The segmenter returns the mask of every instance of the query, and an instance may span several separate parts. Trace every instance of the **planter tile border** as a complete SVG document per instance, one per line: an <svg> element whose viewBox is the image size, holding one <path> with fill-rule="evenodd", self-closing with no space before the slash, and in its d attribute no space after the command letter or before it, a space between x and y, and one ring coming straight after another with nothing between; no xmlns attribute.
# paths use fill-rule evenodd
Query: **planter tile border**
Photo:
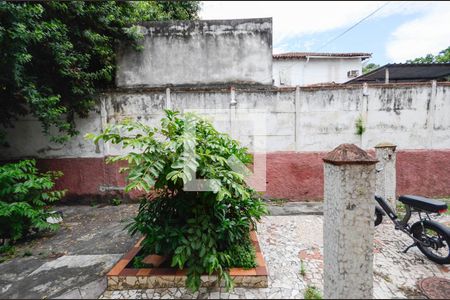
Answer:
<svg viewBox="0 0 450 300"><path fill-rule="evenodd" d="M180 270L177 268L143 268L139 269L131 268L126 268L129 264L142 248L141 245L142 237L131 250L120 259L107 275L108 290L144 289L159 288L164 288L185 287L185 283L187 270ZM235 287L260 288L268 287L268 274L266 265L263 254L259 245L258 239L255 231L250 231L250 238L254 246L256 253L256 260L257 266L251 269L235 268L230 268L230 274L234 281ZM207 287L218 286L218 279L216 275L205 275L201 277L202 282L202 286Z"/></svg>

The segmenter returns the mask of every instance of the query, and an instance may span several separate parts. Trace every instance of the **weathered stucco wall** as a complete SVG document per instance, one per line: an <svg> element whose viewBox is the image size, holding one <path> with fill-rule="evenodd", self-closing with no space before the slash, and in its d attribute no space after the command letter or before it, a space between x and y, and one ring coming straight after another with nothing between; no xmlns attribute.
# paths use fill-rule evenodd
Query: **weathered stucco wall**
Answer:
<svg viewBox="0 0 450 300"><path fill-rule="evenodd" d="M226 83L272 84L272 18L263 19L215 20L180 21L151 22L140 24L140 30L144 35L142 51L135 51L129 46L119 47L118 56L118 69L116 81L118 87L147 86L155 86Z"/></svg>
<svg viewBox="0 0 450 300"><path fill-rule="evenodd" d="M72 193L81 195L98 193L100 186L123 186L123 178L117 174L118 167L104 165L104 156L120 154L119 148L101 144L97 146L82 137L87 132L99 132L108 124L117 122L126 117L130 117L151 125L158 125L164 109L169 108L182 111L193 109L216 109L208 112L209 116L221 116L225 121L216 123L219 129L227 132L252 149L252 138L248 127L231 117L234 111L241 109L267 109L266 123L267 133L267 194L273 197L295 200L320 200L323 196L323 173L321 159L324 153L343 143L354 143L364 149L371 149L380 142L388 141L397 144L397 193L416 193L428 196L439 196L450 195L450 157L450 85L443 83L435 85L427 83L418 85L394 84L364 87L362 85L341 87L301 88L236 88L235 92L228 88L214 88L210 87L184 88L123 89L105 93L97 110L91 113L89 119L77 120L81 134L64 146L49 144L48 139L41 135L39 121L29 118L17 122L16 128L8 133L10 148L0 148L0 154L3 159L12 159L31 156L43 159L42 166L64 170L65 175L60 186L70 188ZM355 121L362 117L365 129L361 136L356 134ZM225 113L219 109L229 109L232 100L238 103Z"/></svg>

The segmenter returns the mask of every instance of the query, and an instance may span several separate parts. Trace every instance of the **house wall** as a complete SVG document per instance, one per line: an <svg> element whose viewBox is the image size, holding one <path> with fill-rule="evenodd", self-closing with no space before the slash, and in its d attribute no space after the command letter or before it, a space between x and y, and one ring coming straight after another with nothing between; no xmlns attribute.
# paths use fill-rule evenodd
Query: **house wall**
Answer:
<svg viewBox="0 0 450 300"><path fill-rule="evenodd" d="M313 201L323 199L323 164L321 159L326 153L342 143L353 143L369 151L379 142L392 142L398 146L397 171L397 190L399 194L414 193L430 196L450 195L450 107L450 83L425 84L393 84L368 86L354 85L340 87L268 88L243 87L234 89L205 86L193 88L119 89L104 93L101 97L101 103L88 119L75 120L82 133L64 146L53 144L41 134L39 122L31 117L18 121L15 129L9 130L7 137L11 147L0 149L0 156L6 160L28 157L38 157L41 168L62 170L66 175L59 180L58 187L69 188L71 197L101 197L111 195L107 190L123 187L125 182L118 172L119 165L105 165L104 157L122 153L120 148L102 144L96 145L82 138L86 132L98 133L108 125L130 117L150 125L158 125L164 109L168 108L181 111L196 110L211 117L219 129L229 133L252 151L254 138L249 125L241 122L242 118L256 109L259 113L264 109L267 115L259 115L266 125L267 177L266 195L273 197L304 201ZM366 129L361 136L356 134L355 121L361 117ZM229 106L232 99L237 102L236 106Z"/></svg>
<svg viewBox="0 0 450 300"><path fill-rule="evenodd" d="M275 86L292 86L301 85L299 86L321 83L329 83L333 82L338 83L343 83L351 79L347 76L347 72L353 70L358 70L359 74L362 74L362 63L361 58L317 58L311 57L308 62L307 59L273 59L273 77ZM280 84L280 80L284 84Z"/></svg>
<svg viewBox="0 0 450 300"><path fill-rule="evenodd" d="M234 83L261 84L272 84L272 18L263 19L215 20L181 21L149 22L141 25L140 32L145 36L141 43L144 49L140 51L133 50L131 46L122 45L118 51L118 68L116 82L118 87L184 85Z"/></svg>

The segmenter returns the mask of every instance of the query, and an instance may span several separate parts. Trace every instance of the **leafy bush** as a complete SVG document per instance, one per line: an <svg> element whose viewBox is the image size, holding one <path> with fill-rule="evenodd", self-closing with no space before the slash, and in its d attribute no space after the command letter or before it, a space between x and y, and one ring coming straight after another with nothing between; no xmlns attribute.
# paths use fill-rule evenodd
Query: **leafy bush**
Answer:
<svg viewBox="0 0 450 300"><path fill-rule="evenodd" d="M106 128L104 132L97 136L90 134L86 136L96 141L105 140L132 150L126 155L109 158L110 162L126 160L129 166L122 170L128 172L128 184L125 191L135 189L147 192L147 198L141 202L138 214L129 226L131 234L139 232L146 236L142 246L146 253L151 254L167 255L172 257L172 266L188 269L187 286L194 291L200 287L200 276L205 273L217 273L229 289L233 286L227 268L235 263L248 263L248 256L255 255L250 252L244 254L247 259L240 259L232 256L241 254L249 248L238 248L241 243L249 240L249 231L266 211L264 205L255 192L245 183L243 174L232 170L230 166L230 159L236 158L245 164L251 163L252 158L248 151L227 135L220 133L207 121L191 113L181 114L167 110L166 117L161 120L161 128L151 128L141 123L126 120L122 123ZM192 183L193 176L199 179L213 179L209 186L210 191L190 191L184 188L184 184Z"/></svg>
<svg viewBox="0 0 450 300"><path fill-rule="evenodd" d="M0 166L0 238L3 244L5 239L9 239L13 241L17 240L25 236L32 231L38 231L47 229L52 230L56 229L57 225L48 223L46 219L53 215L45 209L48 205L58 200L64 195L65 191L56 191L52 190L54 186L54 180L63 174L59 172L54 172L38 173L35 160L23 160L19 162L7 164Z"/></svg>
<svg viewBox="0 0 450 300"><path fill-rule="evenodd" d="M137 27L132 25L143 21L185 19L196 19L201 5L198 1L0 1L0 71L0 124L4 126L13 126L16 118L27 113L34 115L41 122L44 133L51 134L53 140L62 142L77 134L76 125L74 120L76 116L87 117L88 113L95 108L97 91L113 86L116 66L116 46L119 42L133 45L138 49L142 35L138 32ZM0 134L0 142L4 134L3 130ZM52 131L52 126L58 130Z"/></svg>

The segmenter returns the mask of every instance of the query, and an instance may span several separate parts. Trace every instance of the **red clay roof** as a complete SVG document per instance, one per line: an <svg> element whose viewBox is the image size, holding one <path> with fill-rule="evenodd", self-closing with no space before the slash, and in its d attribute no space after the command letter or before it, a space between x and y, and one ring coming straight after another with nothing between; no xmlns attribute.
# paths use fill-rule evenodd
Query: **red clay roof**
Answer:
<svg viewBox="0 0 450 300"><path fill-rule="evenodd" d="M306 58L311 56L328 57L341 57L345 58L350 57L358 57L369 58L373 55L370 53L361 53L357 52L343 53L327 53L307 52L291 52L287 53L275 54L273 56L274 59L293 59Z"/></svg>

